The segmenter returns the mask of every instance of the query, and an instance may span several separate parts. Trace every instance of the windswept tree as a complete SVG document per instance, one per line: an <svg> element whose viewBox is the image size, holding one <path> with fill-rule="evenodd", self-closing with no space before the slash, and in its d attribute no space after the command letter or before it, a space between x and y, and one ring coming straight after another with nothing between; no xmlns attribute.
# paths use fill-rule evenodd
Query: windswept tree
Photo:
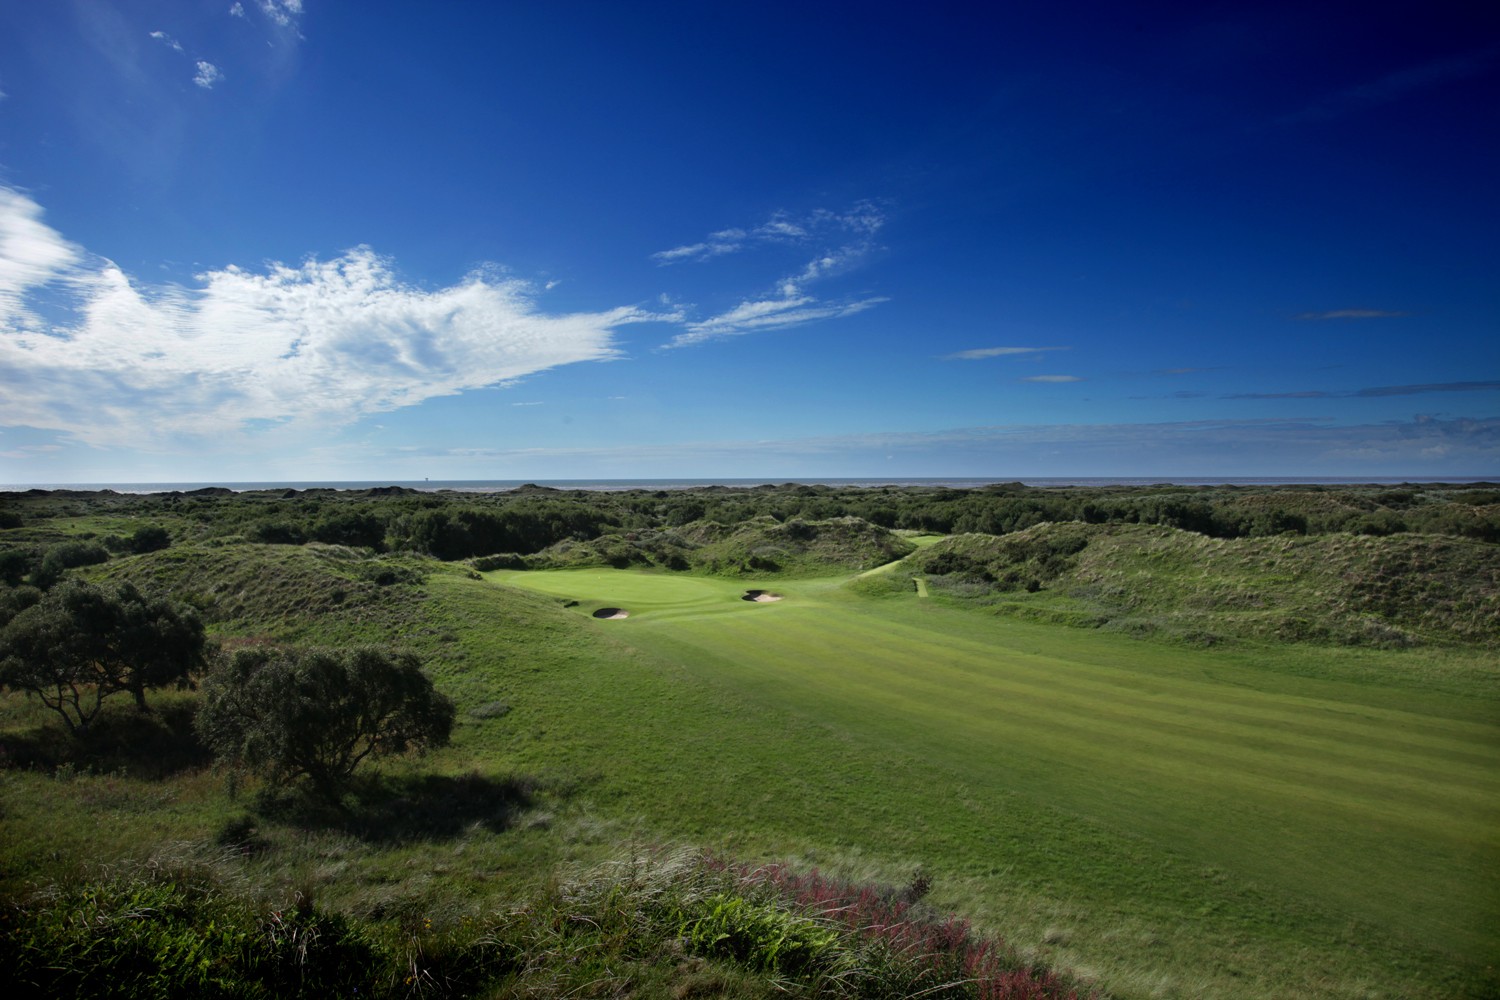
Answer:
<svg viewBox="0 0 1500 1000"><path fill-rule="evenodd" d="M110 589L79 581L68 581L14 615L0 632L0 684L36 695L60 716L72 733L85 732L109 695L129 691L142 711L147 710L146 689L190 686L193 673L204 665L205 638L202 624L193 611L164 599L144 596L129 582Z"/></svg>
<svg viewBox="0 0 1500 1000"><path fill-rule="evenodd" d="M255 647L238 650L223 659L205 678L197 725L202 738L221 760L247 766L280 785L305 777L319 796L336 804L356 769L368 758L446 745L454 722L454 703L434 688L415 655L366 646L346 650Z"/></svg>

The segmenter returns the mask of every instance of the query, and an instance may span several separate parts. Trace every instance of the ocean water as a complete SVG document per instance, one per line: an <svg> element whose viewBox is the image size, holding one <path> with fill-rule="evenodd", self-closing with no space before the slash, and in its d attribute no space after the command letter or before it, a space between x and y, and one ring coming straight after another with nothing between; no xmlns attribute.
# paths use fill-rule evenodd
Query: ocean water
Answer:
<svg viewBox="0 0 1500 1000"><path fill-rule="evenodd" d="M1032 487L1091 487L1169 485L1206 486L1229 485L1329 485L1425 483L1465 483L1485 481L1485 477L1412 477L1080 477L1076 478L1020 477L853 478L801 478L789 480L747 478L711 479L671 478L655 479L480 480L288 481L244 482L59 483L0 484L0 491L51 490L100 491L141 494L191 490L214 487L239 491L332 489L354 491L393 486L432 492L449 491L472 493L506 492L528 484L564 490L610 491L645 490L676 490L716 486L744 488L789 483L847 488L920 487L975 488L993 484L1019 482Z"/></svg>

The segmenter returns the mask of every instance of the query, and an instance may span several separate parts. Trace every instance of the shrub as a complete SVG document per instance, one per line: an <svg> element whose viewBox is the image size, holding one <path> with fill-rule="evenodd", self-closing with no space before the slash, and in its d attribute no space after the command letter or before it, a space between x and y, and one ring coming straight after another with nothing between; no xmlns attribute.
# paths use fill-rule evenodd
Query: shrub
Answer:
<svg viewBox="0 0 1500 1000"><path fill-rule="evenodd" d="M197 725L206 744L224 761L250 766L280 785L305 776L320 797L337 803L357 767L368 758L447 744L454 720L454 703L434 689L415 656L366 646L349 650L247 647L220 661L206 679Z"/></svg>

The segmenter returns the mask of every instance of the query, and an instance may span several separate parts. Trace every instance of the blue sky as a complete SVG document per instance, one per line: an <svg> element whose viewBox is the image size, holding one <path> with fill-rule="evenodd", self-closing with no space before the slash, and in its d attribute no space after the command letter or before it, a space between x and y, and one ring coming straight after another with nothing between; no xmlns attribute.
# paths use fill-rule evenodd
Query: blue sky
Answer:
<svg viewBox="0 0 1500 1000"><path fill-rule="evenodd" d="M189 481L912 476L1500 476L1500 15L1474 4L919 5L767 3L408 3L319 0L60 0L0 5L0 483Z"/></svg>

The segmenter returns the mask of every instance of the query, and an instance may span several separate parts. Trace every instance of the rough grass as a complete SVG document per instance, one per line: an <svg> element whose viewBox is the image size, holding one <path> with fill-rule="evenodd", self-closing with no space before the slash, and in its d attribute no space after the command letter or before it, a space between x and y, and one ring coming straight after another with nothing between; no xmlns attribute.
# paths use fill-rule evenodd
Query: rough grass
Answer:
<svg viewBox="0 0 1500 1000"><path fill-rule="evenodd" d="M913 575L923 575L932 593L989 602L999 611L1143 634L1162 633L1203 643L1233 638L1330 644L1402 647L1431 643L1500 646L1500 547L1466 539L1420 535L1373 537L1348 535L1294 536L1224 540L1155 525L1042 524L1007 536L963 535L943 540L916 553L883 583L886 589L910 589Z"/></svg>
<svg viewBox="0 0 1500 1000"><path fill-rule="evenodd" d="M100 578L134 581L139 587L163 592L196 608L206 623L221 633L264 635L288 641L323 642L387 642L414 635L424 627L422 582L442 564L414 557L376 556L368 552L334 545L266 545L230 540L213 543L180 544L157 552L116 558L94 572Z"/></svg>

